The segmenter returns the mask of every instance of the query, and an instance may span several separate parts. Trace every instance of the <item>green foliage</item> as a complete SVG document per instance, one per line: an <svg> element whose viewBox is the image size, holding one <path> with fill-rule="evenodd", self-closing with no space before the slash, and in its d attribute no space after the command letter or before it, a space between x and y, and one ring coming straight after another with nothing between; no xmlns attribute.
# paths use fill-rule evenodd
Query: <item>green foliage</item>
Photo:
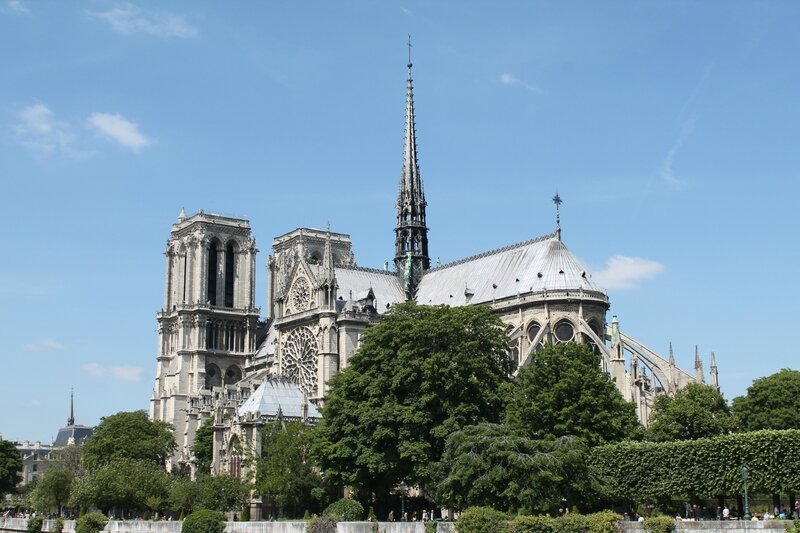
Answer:
<svg viewBox="0 0 800 533"><path fill-rule="evenodd" d="M44 522L44 518L40 515L36 515L29 518L27 523L27 527L26 529L27 533L41 533Z"/></svg>
<svg viewBox="0 0 800 533"><path fill-rule="evenodd" d="M800 371L783 369L775 374L757 379L748 387L746 396L734 398L733 403L733 411L743 431L753 431L765 429L800 429L800 379Z"/></svg>
<svg viewBox="0 0 800 533"><path fill-rule="evenodd" d="M50 533L62 533L64 528L64 519L60 516L59 516L54 519L52 526L50 530Z"/></svg>
<svg viewBox="0 0 800 533"><path fill-rule="evenodd" d="M101 422L83 446L84 461L87 469L93 469L120 459L150 462L157 466L163 466L176 447L172 434L170 425L162 421L151 421L143 410L131 412L121 412L101 419Z"/></svg>
<svg viewBox="0 0 800 533"><path fill-rule="evenodd" d="M225 529L225 519L222 513L206 509L201 509L188 515L183 522L182 526L181 533L223 533Z"/></svg>
<svg viewBox="0 0 800 533"><path fill-rule="evenodd" d="M0 440L0 497L13 491L21 479L18 473L22 471L22 460L19 452L12 442L4 440Z"/></svg>
<svg viewBox="0 0 800 533"><path fill-rule="evenodd" d="M197 463L198 472L204 475L210 474L213 457L213 429L214 417L209 417L197 428L191 450Z"/></svg>
<svg viewBox="0 0 800 533"><path fill-rule="evenodd" d="M433 493L440 503L455 508L484 505L515 512L546 512L558 508L565 496L570 503L579 500L580 494L588 492L590 481L586 464L587 448L582 440L571 437L536 440L514 433L505 426L493 424L478 424L455 432L448 438L443 457L440 481L435 485Z"/></svg>
<svg viewBox="0 0 800 533"><path fill-rule="evenodd" d="M504 533L506 528L506 523L509 517L504 513L489 507L474 506L466 509L460 516L456 522L455 527L457 533Z"/></svg>
<svg viewBox="0 0 800 533"><path fill-rule="evenodd" d="M197 482L201 489L201 496L198 507L210 509L220 509L226 511L240 509L248 502L250 489L250 485L243 482L238 478L228 475L219 475L217 476L203 476L199 478Z"/></svg>
<svg viewBox="0 0 800 533"><path fill-rule="evenodd" d="M75 533L99 533L105 526L109 519L103 514L95 512L89 512L91 513L86 513L80 516L77 520L75 528Z"/></svg>
<svg viewBox="0 0 800 533"><path fill-rule="evenodd" d="M507 533L552 533L554 526L554 519L549 516L542 516L518 515L507 523Z"/></svg>
<svg viewBox="0 0 800 533"><path fill-rule="evenodd" d="M148 461L125 459L119 459L96 468L75 479L71 490L70 506L85 509L96 507L106 512L115 507L119 507L125 510L146 510L149 498L156 497L165 502L168 498L168 476L162 467Z"/></svg>
<svg viewBox="0 0 800 533"><path fill-rule="evenodd" d="M437 531L437 522L432 520L428 520L430 521L425 522L425 533L436 533ZM377 524L375 524L375 527L377 527ZM380 533L378 532L380 531L376 532L374 533Z"/></svg>
<svg viewBox="0 0 800 533"><path fill-rule="evenodd" d="M363 519L364 515L364 508L360 502L347 498L342 498L329 505L324 511L322 515L329 516L333 516L342 521L359 521Z"/></svg>
<svg viewBox="0 0 800 533"><path fill-rule="evenodd" d="M520 370L506 411L506 423L515 430L523 432L532 438L559 437L570 435L582 438L591 446L619 441L635 435L640 429L633 404L625 401L607 374L601 371L599 356L592 353L587 346L575 343L565 343L546 346L535 354L534 363Z"/></svg>
<svg viewBox="0 0 800 533"><path fill-rule="evenodd" d="M330 381L330 388L314 447L325 477L329 482L361 489L385 501L390 489L402 481L428 489L448 435L467 425L484 421L498 422L505 403L505 390L514 365L506 355L507 345L500 319L487 307L432 307L405 303L395 306L379 324L365 331L359 351L350 359L348 366Z"/></svg>
<svg viewBox="0 0 800 533"><path fill-rule="evenodd" d="M800 430L766 430L704 439L658 443L637 443L627 442L595 448L590 453L590 468L594 476L601 480L608 498L641 501L656 501L661 498L678 497L713 497L720 494L742 494L740 466L746 465L750 471L749 488L752 492L765 494L793 492L800 484L800 471L792 461L784 461L779 458L800 457Z"/></svg>
<svg viewBox="0 0 800 533"><path fill-rule="evenodd" d="M193 481L188 478L180 476L172 476L170 480L168 491L168 496L169 508L174 511L178 512L185 516L192 512L197 505L203 498L202 492L202 488L198 483Z"/></svg>
<svg viewBox="0 0 800 533"><path fill-rule="evenodd" d="M728 434L735 430L736 424L728 404L719 392L710 386L694 382L676 392L674 396L664 394L656 397L650 419L647 435L650 440L663 441L704 438Z"/></svg>
<svg viewBox="0 0 800 533"><path fill-rule="evenodd" d="M287 512L293 517L297 517L302 510L311 507L315 507L314 495L319 493L315 489L322 488L323 482L311 457L311 448L314 428L298 422L281 423L277 421L266 425L262 429L262 454L257 463L255 488L260 495L271 498L277 507L279 516L285 516Z"/></svg>
<svg viewBox="0 0 800 533"><path fill-rule="evenodd" d="M661 515L663 516L653 516L645 518L643 525L644 529L649 533L672 533L675 529L675 520L671 517Z"/></svg>
<svg viewBox="0 0 800 533"><path fill-rule="evenodd" d="M319 517L315 517L310 520L307 525L306 533L337 533L337 519L333 516L326 516L324 515Z"/></svg>
<svg viewBox="0 0 800 533"><path fill-rule="evenodd" d="M49 512L53 510L60 512L61 508L69 501L74 473L67 468L60 466L55 466L46 471L39 477L35 486L30 493L30 501L33 507L38 510L44 512Z"/></svg>
<svg viewBox="0 0 800 533"><path fill-rule="evenodd" d="M554 533L579 533L588 531L588 520L586 516L574 512L559 517L553 521L553 529Z"/></svg>
<svg viewBox="0 0 800 533"><path fill-rule="evenodd" d="M623 520L623 516L611 511L608 510L586 515L586 528L589 533L616 533L618 523Z"/></svg>

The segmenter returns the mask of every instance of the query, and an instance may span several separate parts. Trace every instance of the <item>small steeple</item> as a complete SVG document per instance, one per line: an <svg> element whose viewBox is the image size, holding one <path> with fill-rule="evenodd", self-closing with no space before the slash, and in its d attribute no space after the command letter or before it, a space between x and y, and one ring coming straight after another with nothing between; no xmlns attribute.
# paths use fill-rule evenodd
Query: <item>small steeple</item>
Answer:
<svg viewBox="0 0 800 533"><path fill-rule="evenodd" d="M182 207L178 217L178 221L179 223L184 221L187 219L187 215L184 208Z"/></svg>
<svg viewBox="0 0 800 533"><path fill-rule="evenodd" d="M669 362L670 366L675 366L675 360L674 356L672 343L670 341L669 346Z"/></svg>
<svg viewBox="0 0 800 533"><path fill-rule="evenodd" d="M702 361L700 355L698 347L696 345L695 350L695 363L696 379L698 383L705 383Z"/></svg>
<svg viewBox="0 0 800 533"><path fill-rule="evenodd" d="M552 198L552 200L556 206L556 234L559 241L561 241L561 237L560 214L560 206L563 202L558 193Z"/></svg>
<svg viewBox="0 0 800 533"><path fill-rule="evenodd" d="M713 350L710 355L710 373L711 385L719 392L718 370L715 359L715 355Z"/></svg>
<svg viewBox="0 0 800 533"><path fill-rule="evenodd" d="M67 422L67 426L74 426L75 422L74 413L74 390L75 389L71 388L70 401L70 413Z"/></svg>
<svg viewBox="0 0 800 533"><path fill-rule="evenodd" d="M321 283L324 284L332 285L335 279L334 262L332 254L332 249L330 225L328 227L324 249L321 273Z"/></svg>

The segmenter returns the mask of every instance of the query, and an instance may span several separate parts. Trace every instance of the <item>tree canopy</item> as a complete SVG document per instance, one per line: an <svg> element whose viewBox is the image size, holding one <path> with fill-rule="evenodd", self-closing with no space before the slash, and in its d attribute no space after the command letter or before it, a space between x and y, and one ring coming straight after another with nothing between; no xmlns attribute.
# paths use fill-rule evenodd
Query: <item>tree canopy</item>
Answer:
<svg viewBox="0 0 800 533"><path fill-rule="evenodd" d="M324 492L322 480L310 456L314 428L298 422L286 422L275 421L264 426L261 431L262 437L262 446L261 457L257 463L257 468L255 488L260 495L270 498L278 509L278 516L301 517L305 510L319 507L319 501L314 496L322 496Z"/></svg>
<svg viewBox="0 0 800 533"><path fill-rule="evenodd" d="M757 379L748 387L746 396L734 398L733 403L733 413L738 419L740 428L745 431L755 431L765 429L800 429L800 371L788 369L783 369L774 374Z"/></svg>
<svg viewBox="0 0 800 533"><path fill-rule="evenodd" d="M727 403L722 395L712 387L701 383L692 383L679 390L673 395L662 394L656 397L650 417L647 436L650 440L663 441L693 439L725 435L735 430L736 425L735 420Z"/></svg>
<svg viewBox="0 0 800 533"><path fill-rule="evenodd" d="M87 440L83 447L85 466L90 470L119 459L126 459L149 462L163 467L167 458L171 455L176 446L171 430L171 426L163 421L151 421L143 410L131 412L122 412L103 418L93 433Z"/></svg>
<svg viewBox="0 0 800 533"><path fill-rule="evenodd" d="M13 491L20 480L19 473L22 469L22 461L20 453L12 442L4 440L0 440L0 496Z"/></svg>
<svg viewBox="0 0 800 533"><path fill-rule="evenodd" d="M582 438L591 446L615 442L634 436L640 429L633 404L625 401L608 375L601 370L599 356L592 353L586 345L574 343L564 343L544 346L536 355L532 364L520 370L507 407L506 422L512 429L534 438L561 437L570 435Z"/></svg>
<svg viewBox="0 0 800 533"><path fill-rule="evenodd" d="M197 428L191 450L197 463L196 464L198 472L202 474L209 474L211 470L211 466L213 458L213 431L214 417L209 417Z"/></svg>
<svg viewBox="0 0 800 533"><path fill-rule="evenodd" d="M119 508L124 511L133 510L142 511L151 507L151 503L155 498L165 503L168 501L168 475L162 465L158 465L151 461L121 458L103 464L87 472L74 480L70 498L70 505L82 509L88 509L93 506L99 508L106 514L113 508Z"/></svg>
<svg viewBox="0 0 800 533"><path fill-rule="evenodd" d="M326 479L334 483L365 489L385 501L391 488L400 482L427 487L443 451L446 437L464 426L486 421L499 423L504 407L505 392L514 364L507 355L506 340L500 319L487 307L433 307L405 303L395 306L378 324L365 332L358 350L349 361L349 365L332 379L314 449L320 461Z"/></svg>

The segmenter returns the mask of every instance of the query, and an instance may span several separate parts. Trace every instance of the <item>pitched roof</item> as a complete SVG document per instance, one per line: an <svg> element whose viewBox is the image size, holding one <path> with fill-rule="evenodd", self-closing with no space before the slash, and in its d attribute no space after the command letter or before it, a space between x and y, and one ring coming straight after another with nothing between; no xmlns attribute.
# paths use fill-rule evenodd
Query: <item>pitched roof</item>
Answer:
<svg viewBox="0 0 800 533"><path fill-rule="evenodd" d="M247 399L238 409L239 415L243 417L250 413L269 418L275 418L280 410L284 417L300 419L309 418L321 418L321 414L314 404L308 401L306 397L298 386L287 379L277 378L269 378L262 383ZM303 411L305 403L307 408L305 417Z"/></svg>
<svg viewBox="0 0 800 533"><path fill-rule="evenodd" d="M419 304L434 305L442 304L456 306L470 304L485 303L522 294L550 290L580 290L602 292L580 263L553 233L541 237L467 258L432 269L425 273L419 287L416 300Z"/></svg>
<svg viewBox="0 0 800 533"><path fill-rule="evenodd" d="M338 294L343 298L348 299L351 291L354 301L364 298L371 288L375 296L377 312L381 314L388 310L387 304L393 304L405 301L405 296L399 276L392 272L382 270L362 268L348 268L336 267L335 273L338 289Z"/></svg>

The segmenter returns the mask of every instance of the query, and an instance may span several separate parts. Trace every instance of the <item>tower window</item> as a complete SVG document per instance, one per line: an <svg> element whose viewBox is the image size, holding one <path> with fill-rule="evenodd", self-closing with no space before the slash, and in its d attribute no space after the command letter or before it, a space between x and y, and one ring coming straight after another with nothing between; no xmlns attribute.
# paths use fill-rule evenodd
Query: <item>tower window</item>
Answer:
<svg viewBox="0 0 800 533"><path fill-rule="evenodd" d="M208 300L211 306L217 304L216 294L217 290L217 270L218 254L216 242L212 241L209 246L208 253L208 263L207 280Z"/></svg>
<svg viewBox="0 0 800 533"><path fill-rule="evenodd" d="M229 243L226 249L225 268L225 283L224 306L227 307L233 307L234 291L234 279L235 261L234 248L232 243Z"/></svg>

